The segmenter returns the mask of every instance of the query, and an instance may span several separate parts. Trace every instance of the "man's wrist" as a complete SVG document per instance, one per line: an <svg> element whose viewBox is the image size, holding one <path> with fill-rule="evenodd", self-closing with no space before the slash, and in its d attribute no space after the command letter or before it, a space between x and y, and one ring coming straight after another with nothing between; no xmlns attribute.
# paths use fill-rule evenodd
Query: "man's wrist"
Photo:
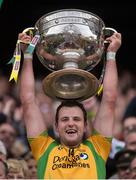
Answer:
<svg viewBox="0 0 136 180"><path fill-rule="evenodd" d="M116 60L116 52L108 51L106 55L106 59L109 60Z"/></svg>
<svg viewBox="0 0 136 180"><path fill-rule="evenodd" d="M33 55L29 53L24 53L24 59L32 59Z"/></svg>

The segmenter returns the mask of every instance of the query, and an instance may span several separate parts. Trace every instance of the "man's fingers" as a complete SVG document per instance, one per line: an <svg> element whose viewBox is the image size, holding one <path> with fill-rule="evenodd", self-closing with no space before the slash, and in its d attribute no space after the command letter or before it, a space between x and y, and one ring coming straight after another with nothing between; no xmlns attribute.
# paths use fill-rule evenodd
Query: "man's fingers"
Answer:
<svg viewBox="0 0 136 180"><path fill-rule="evenodd" d="M18 37L19 40L24 43L28 43L26 44L30 43L31 39L32 38L24 33L20 33Z"/></svg>
<svg viewBox="0 0 136 180"><path fill-rule="evenodd" d="M121 39L121 34L119 33L114 33L113 35L107 38L106 37L106 41L110 42L115 39Z"/></svg>
<svg viewBox="0 0 136 180"><path fill-rule="evenodd" d="M121 34L119 33L115 33L115 36L120 39L121 39Z"/></svg>

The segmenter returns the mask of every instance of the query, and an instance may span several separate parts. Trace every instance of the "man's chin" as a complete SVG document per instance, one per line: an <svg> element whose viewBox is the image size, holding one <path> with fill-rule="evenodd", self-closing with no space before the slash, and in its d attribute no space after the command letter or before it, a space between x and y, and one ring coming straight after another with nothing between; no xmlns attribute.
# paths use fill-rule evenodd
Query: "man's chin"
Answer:
<svg viewBox="0 0 136 180"><path fill-rule="evenodd" d="M77 140L68 140L67 139L66 146L73 147L77 146L79 143Z"/></svg>

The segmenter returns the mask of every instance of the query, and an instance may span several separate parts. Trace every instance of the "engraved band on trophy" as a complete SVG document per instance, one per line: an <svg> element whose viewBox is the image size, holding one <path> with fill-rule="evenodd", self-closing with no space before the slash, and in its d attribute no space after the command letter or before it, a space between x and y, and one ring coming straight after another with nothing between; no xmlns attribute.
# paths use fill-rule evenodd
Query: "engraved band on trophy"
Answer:
<svg viewBox="0 0 136 180"><path fill-rule="evenodd" d="M45 94L52 98L65 99L69 99L84 100L92 96L96 95L101 85L101 80L91 73L91 70L101 61L103 53L105 53L105 39L106 33L111 33L109 37L115 30L111 28L106 28L104 23L102 19L98 16L90 12L77 9L63 9L65 10L54 11L41 17L36 23L34 28L36 33L40 34L40 39L36 46L36 53L40 61L45 67L49 69L51 73L43 79L43 87ZM103 77L104 71L104 66L100 76Z"/></svg>

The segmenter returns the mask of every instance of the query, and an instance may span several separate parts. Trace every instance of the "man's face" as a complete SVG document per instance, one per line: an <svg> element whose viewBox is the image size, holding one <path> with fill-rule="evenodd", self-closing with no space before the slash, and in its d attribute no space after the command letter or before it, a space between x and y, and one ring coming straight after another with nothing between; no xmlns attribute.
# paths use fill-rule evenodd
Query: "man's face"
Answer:
<svg viewBox="0 0 136 180"><path fill-rule="evenodd" d="M30 178L33 179L37 179L37 164L35 159L30 159L27 161L28 169L29 167Z"/></svg>
<svg viewBox="0 0 136 180"><path fill-rule="evenodd" d="M136 151L136 132L131 132L133 133L129 133L126 137L125 140L126 144L126 148L132 150Z"/></svg>
<svg viewBox="0 0 136 180"><path fill-rule="evenodd" d="M131 173L131 177L129 178L134 179L136 179L136 156L131 163L130 166Z"/></svg>
<svg viewBox="0 0 136 180"><path fill-rule="evenodd" d="M136 129L136 117L130 117L126 119L125 120L123 126L123 130L124 138L127 136L130 131L134 128Z"/></svg>
<svg viewBox="0 0 136 180"><path fill-rule="evenodd" d="M122 179L129 179L130 177L130 172L129 167L123 167L121 168L120 168L117 170L119 178Z"/></svg>
<svg viewBox="0 0 136 180"><path fill-rule="evenodd" d="M16 135L15 129L9 124L7 123L3 124L0 126L0 140L2 140L7 149L11 148L12 144L13 145Z"/></svg>
<svg viewBox="0 0 136 180"><path fill-rule="evenodd" d="M83 113L81 109L79 107L75 106L76 107L62 107L59 112L58 124L56 125L57 127L57 132L58 130L60 140L62 144L69 146L78 146L82 141L86 126L85 125Z"/></svg>
<svg viewBox="0 0 136 180"><path fill-rule="evenodd" d="M126 144L126 147L127 149L136 150L136 117L130 117L126 119L125 120L123 126L123 130L124 140Z"/></svg>
<svg viewBox="0 0 136 180"><path fill-rule="evenodd" d="M21 171L9 170L8 175L7 173L7 178L10 179L24 179L25 178L24 175L23 171L19 170Z"/></svg>

